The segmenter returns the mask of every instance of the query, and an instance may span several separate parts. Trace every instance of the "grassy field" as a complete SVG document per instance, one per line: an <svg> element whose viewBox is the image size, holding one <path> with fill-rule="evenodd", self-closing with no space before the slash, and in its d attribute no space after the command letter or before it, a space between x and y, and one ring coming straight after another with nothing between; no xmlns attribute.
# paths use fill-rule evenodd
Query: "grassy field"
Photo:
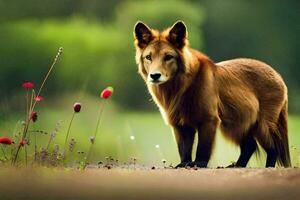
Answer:
<svg viewBox="0 0 300 200"><path fill-rule="evenodd" d="M176 145L173 136L169 127L165 125L158 111L148 113L123 111L112 104L112 102L108 102L103 114L99 130L99 134L96 140L91 157L92 162L105 161L105 157L110 156L122 162L126 162L133 157L137 159L137 163L149 166L152 165L162 166L161 160L166 159L168 164L176 165L179 161ZM29 130L43 130L49 134L37 134L38 147L41 148L46 146L50 136L56 126L57 122L61 122L61 127L51 147L55 144L62 146L73 111L72 107L75 98L82 103L82 111L75 116L69 137L76 139L75 151L69 155L73 161L78 160L83 155L78 155L76 151L81 151L86 152L89 145L89 137L95 132L96 121L98 110L101 104L100 100L79 94L72 96L62 97L58 100L48 100L40 104L38 111L38 121L31 126ZM239 154L239 148L228 142L218 133L215 150L212 158L209 164L210 167L225 166L236 160ZM299 130L300 124L300 117L296 116L289 116L289 135L292 159L294 166L299 166L300 146L300 134ZM11 135L21 130L21 125L22 115L2 115L4 116L0 122L0 135ZM257 167L264 166L265 160L263 150L260 159L253 156L249 164L250 167ZM33 152L33 145L29 145L29 152ZM32 132L31 138L35 137ZM24 157L21 152L21 159ZM158 144L160 148L156 148Z"/></svg>
<svg viewBox="0 0 300 200"><path fill-rule="evenodd" d="M299 190L300 182L300 168L291 168L287 169L279 168L272 169L256 168L264 166L265 160L263 150L260 158L253 156L247 169L216 169L217 166L225 166L236 160L239 154L239 148L224 140L223 136L218 132L215 151L209 165L210 169L169 169L168 166L177 164L179 160L176 145L170 128L164 124L159 112L130 112L120 109L110 102L106 105L91 158L92 164L101 161L105 164L108 156L119 160L117 165L114 161L111 169L101 166L91 165L84 171L74 169L75 162L81 160L86 153L90 145L89 138L94 133L98 111L101 104L98 99L83 97L60 98L58 102L54 100L42 102L41 109L38 109L38 121L30 126L29 130L44 130L47 134L37 134L38 148L40 149L46 146L57 123L61 123L55 140L51 143L50 148L57 144L62 148L70 119L72 115L74 99L78 99L82 104L82 111L75 116L69 136L77 141L74 151L68 154L69 163L71 167L43 167L29 164L28 167L14 168L9 165L1 166L0 175L0 199L7 200L49 200L114 199L222 199L296 199L300 194ZM299 166L300 135L298 129L300 125L300 116L289 116L289 137L293 166ZM0 121L0 135L11 135L16 134L22 130L21 120L23 116L16 114L11 115L4 115ZM31 140L28 150L32 160L34 147ZM24 151L20 155L19 160L24 162ZM167 160L165 169L161 159ZM132 158L137 158L136 164L132 164ZM32 139L36 133L29 133ZM9 155L9 146L5 150ZM83 155L76 152L84 152ZM151 169L153 165L156 169Z"/></svg>

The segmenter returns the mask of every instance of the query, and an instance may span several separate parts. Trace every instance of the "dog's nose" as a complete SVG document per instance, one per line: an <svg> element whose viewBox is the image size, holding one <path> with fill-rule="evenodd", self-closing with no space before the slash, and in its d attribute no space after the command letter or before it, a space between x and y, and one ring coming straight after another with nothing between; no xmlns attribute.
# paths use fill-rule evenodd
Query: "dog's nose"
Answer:
<svg viewBox="0 0 300 200"><path fill-rule="evenodd" d="M154 74L150 74L151 79L154 81L158 80L161 76L161 74L159 73L152 73Z"/></svg>

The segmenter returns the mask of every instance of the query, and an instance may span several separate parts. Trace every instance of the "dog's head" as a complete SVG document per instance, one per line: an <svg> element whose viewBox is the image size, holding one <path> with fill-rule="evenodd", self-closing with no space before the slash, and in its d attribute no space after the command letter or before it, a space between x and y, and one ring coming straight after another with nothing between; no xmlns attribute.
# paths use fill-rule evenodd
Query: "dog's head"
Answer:
<svg viewBox="0 0 300 200"><path fill-rule="evenodd" d="M158 84L156 85L162 84L168 81L173 79L176 75L185 71L184 62L184 53L185 49L188 45L187 34L187 30L185 24L181 21L177 21L172 27L165 30L161 32L154 30L150 28L142 22L137 22L134 28L134 32L136 51L136 61L139 66L139 72L147 83Z"/></svg>

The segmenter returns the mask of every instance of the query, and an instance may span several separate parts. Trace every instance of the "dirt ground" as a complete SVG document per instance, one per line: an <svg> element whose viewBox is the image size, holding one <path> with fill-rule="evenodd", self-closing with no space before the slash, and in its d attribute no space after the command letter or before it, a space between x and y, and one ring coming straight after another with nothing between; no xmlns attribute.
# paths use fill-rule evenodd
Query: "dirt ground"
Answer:
<svg viewBox="0 0 300 200"><path fill-rule="evenodd" d="M9 169L5 168L0 170L0 200L36 199L41 200L55 200L62 199L66 200L93 199L157 199L161 200L168 199L202 199L206 200L215 199L224 199L263 200L270 199L274 200L279 199L300 199L300 169L211 169L158 169L154 170L148 169L89 169L83 172L77 170L49 169L44 168L38 169Z"/></svg>

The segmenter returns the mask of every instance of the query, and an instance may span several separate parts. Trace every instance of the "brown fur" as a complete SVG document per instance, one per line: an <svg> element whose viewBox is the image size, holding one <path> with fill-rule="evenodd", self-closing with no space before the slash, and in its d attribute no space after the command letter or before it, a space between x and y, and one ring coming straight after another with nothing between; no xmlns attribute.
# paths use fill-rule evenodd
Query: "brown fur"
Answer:
<svg viewBox="0 0 300 200"><path fill-rule="evenodd" d="M249 159L256 148L256 140L267 151L267 167L273 167L277 159L281 165L286 167L290 166L287 132L287 89L280 75L268 65L260 61L249 59L237 59L214 63L205 55L189 47L185 24L179 21L170 28L162 32L151 29L139 21L135 27L136 61L139 67L139 72L147 84L149 91L159 108L165 121L172 127L178 145L181 162L177 167L182 167L186 165L196 165L202 167L206 167L212 152L216 130L219 127L226 138L241 146L241 155L235 166L245 167ZM151 84L148 79L150 71L157 70L168 80L160 84ZM195 161L191 161L191 154L194 137L198 131L198 146ZM163 57L170 53L173 58L169 61L165 61ZM147 53L151 56L151 60L145 59Z"/></svg>

